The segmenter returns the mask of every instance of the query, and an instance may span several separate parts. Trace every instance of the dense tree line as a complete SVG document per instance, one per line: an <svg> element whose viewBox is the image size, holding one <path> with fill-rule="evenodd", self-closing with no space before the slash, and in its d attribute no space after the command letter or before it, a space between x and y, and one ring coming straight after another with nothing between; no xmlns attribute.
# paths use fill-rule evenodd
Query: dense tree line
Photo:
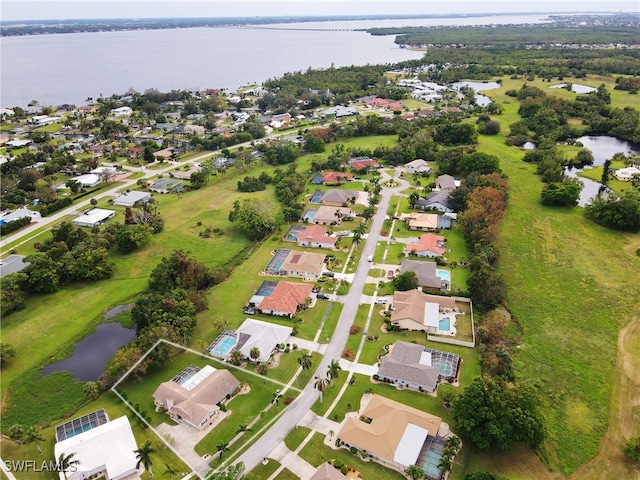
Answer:
<svg viewBox="0 0 640 480"><path fill-rule="evenodd" d="M631 189L619 194L612 192L605 195L600 195L594 198L590 204L586 206L585 211L586 216L597 223L618 230L634 232L640 231L640 191L636 189Z"/></svg>

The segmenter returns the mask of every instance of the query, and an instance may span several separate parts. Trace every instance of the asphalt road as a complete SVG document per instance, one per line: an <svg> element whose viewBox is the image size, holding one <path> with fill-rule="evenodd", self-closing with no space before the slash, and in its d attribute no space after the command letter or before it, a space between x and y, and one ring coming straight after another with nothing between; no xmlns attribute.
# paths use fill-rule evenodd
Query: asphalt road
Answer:
<svg viewBox="0 0 640 480"><path fill-rule="evenodd" d="M329 342L324 356L315 372L315 376L325 377L330 362L340 358L349 336L349 329L355 318L371 264L367 259L370 255L374 255L380 234L391 199L394 194L408 187L408 183L400 180L402 186L394 188L383 188L377 212L373 218L369 234L364 245L357 268L334 333ZM235 463L243 461L248 472L254 469L277 446L311 408L320 394L314 387L313 378L305 387L302 394L289 406L285 412L264 435L245 452L236 459ZM389 177L384 174L382 181Z"/></svg>

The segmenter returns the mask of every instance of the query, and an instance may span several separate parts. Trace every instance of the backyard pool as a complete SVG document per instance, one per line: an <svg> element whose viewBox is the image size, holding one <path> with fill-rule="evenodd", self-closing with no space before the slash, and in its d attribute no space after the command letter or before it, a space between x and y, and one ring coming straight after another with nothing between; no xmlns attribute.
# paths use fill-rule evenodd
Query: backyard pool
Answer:
<svg viewBox="0 0 640 480"><path fill-rule="evenodd" d="M312 223L315 217L315 215L317 211L316 209L307 209L302 216L302 220L310 222Z"/></svg>
<svg viewBox="0 0 640 480"><path fill-rule="evenodd" d="M321 203L324 193L323 191L315 191L310 200L310 203L314 203L317 204Z"/></svg>
<svg viewBox="0 0 640 480"><path fill-rule="evenodd" d="M233 332L225 331L219 335L209 348L209 353L213 356L221 358L225 358L227 354L231 351L236 343L236 336Z"/></svg>
<svg viewBox="0 0 640 480"><path fill-rule="evenodd" d="M440 318L439 323L438 330L444 332L450 332L451 330L451 321L449 317L445 317L441 319Z"/></svg>
<svg viewBox="0 0 640 480"><path fill-rule="evenodd" d="M441 450L431 447L430 447L428 451L425 459L422 466L426 476L426 478L438 479L441 478L441 472L438 466L442 458L443 454Z"/></svg>
<svg viewBox="0 0 640 480"><path fill-rule="evenodd" d="M436 270L436 275L443 281L450 282L451 275L449 271L445 270Z"/></svg>

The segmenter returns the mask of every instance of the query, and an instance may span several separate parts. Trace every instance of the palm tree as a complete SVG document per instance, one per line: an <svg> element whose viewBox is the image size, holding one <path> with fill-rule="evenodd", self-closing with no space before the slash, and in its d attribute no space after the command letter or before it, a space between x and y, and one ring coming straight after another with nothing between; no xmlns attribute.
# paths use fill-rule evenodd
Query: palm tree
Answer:
<svg viewBox="0 0 640 480"><path fill-rule="evenodd" d="M405 471L405 473L413 479L413 480L424 479L425 475L424 469L416 465L410 465Z"/></svg>
<svg viewBox="0 0 640 480"><path fill-rule="evenodd" d="M333 436L335 432L333 430L329 430L330 441L331 441Z"/></svg>
<svg viewBox="0 0 640 480"><path fill-rule="evenodd" d="M461 441L460 443L460 438L454 435L451 435L453 436L447 438L446 442L446 446L449 447L453 446L454 447L459 448Z"/></svg>
<svg viewBox="0 0 640 480"><path fill-rule="evenodd" d="M72 453L67 455L66 456L64 452L59 455L58 459L58 463L57 465L59 470L62 471L65 479L67 478L67 472L71 467L79 464L79 460L72 460L76 453Z"/></svg>
<svg viewBox="0 0 640 480"><path fill-rule="evenodd" d="M23 442L27 444L36 441L36 447L39 453L42 453L40 446L37 442L44 441L44 438L35 426L31 426L25 431L23 438Z"/></svg>
<svg viewBox="0 0 640 480"><path fill-rule="evenodd" d="M257 347L252 347L250 350L250 358L255 362L260 356L260 349Z"/></svg>
<svg viewBox="0 0 640 480"><path fill-rule="evenodd" d="M453 465L453 461L444 455L440 460L438 467L443 473L450 472L452 469Z"/></svg>
<svg viewBox="0 0 640 480"><path fill-rule="evenodd" d="M250 432L253 430L244 424L240 424L237 429L236 433L243 433Z"/></svg>
<svg viewBox="0 0 640 480"><path fill-rule="evenodd" d="M303 350L301 353L300 357L298 358L298 362L304 371L312 367L312 356L308 350Z"/></svg>
<svg viewBox="0 0 640 480"><path fill-rule="evenodd" d="M231 352L229 359L230 363L237 366L241 364L243 359L243 357L242 353L238 350L235 350Z"/></svg>
<svg viewBox="0 0 640 480"><path fill-rule="evenodd" d="M165 470L163 473L164 476L168 476L173 477L178 475L179 473L179 471L171 466L167 463L165 463Z"/></svg>
<svg viewBox="0 0 640 480"><path fill-rule="evenodd" d="M150 477L154 478L153 477L152 467L151 454L156 453L156 451L152 446L151 442L147 440L139 449L134 451L135 454L138 461L135 468L140 468L140 465L143 465L145 469L149 470Z"/></svg>
<svg viewBox="0 0 640 480"><path fill-rule="evenodd" d="M338 378L339 374L339 373L342 369L339 363L339 362L335 360L336 359L332 360L328 366L328 371L327 373L328 377L331 381L331 386L333 386L333 380Z"/></svg>
<svg viewBox="0 0 640 480"><path fill-rule="evenodd" d="M452 459L457 455L458 451L457 447L452 446L448 446L444 449L443 454L443 456Z"/></svg>
<svg viewBox="0 0 640 480"><path fill-rule="evenodd" d="M322 404L323 398L323 392L326 388L328 381L326 378L320 377L316 377L316 381L313 388L317 389L320 393L320 398Z"/></svg>
<svg viewBox="0 0 640 480"><path fill-rule="evenodd" d="M220 458L221 460L223 456L225 451L229 451L230 450L228 442L219 442L216 447L218 452L220 452Z"/></svg>

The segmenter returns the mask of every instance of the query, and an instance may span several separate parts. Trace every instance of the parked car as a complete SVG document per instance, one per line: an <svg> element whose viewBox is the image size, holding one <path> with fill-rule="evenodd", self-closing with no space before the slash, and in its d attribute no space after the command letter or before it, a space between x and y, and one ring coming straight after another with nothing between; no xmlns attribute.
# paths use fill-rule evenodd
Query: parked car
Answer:
<svg viewBox="0 0 640 480"><path fill-rule="evenodd" d="M330 298L329 295L328 295L324 293L317 293L317 299L325 299L325 300Z"/></svg>
<svg viewBox="0 0 640 480"><path fill-rule="evenodd" d="M378 298L375 300L375 304L380 305L386 305L387 303L387 299L385 298Z"/></svg>

